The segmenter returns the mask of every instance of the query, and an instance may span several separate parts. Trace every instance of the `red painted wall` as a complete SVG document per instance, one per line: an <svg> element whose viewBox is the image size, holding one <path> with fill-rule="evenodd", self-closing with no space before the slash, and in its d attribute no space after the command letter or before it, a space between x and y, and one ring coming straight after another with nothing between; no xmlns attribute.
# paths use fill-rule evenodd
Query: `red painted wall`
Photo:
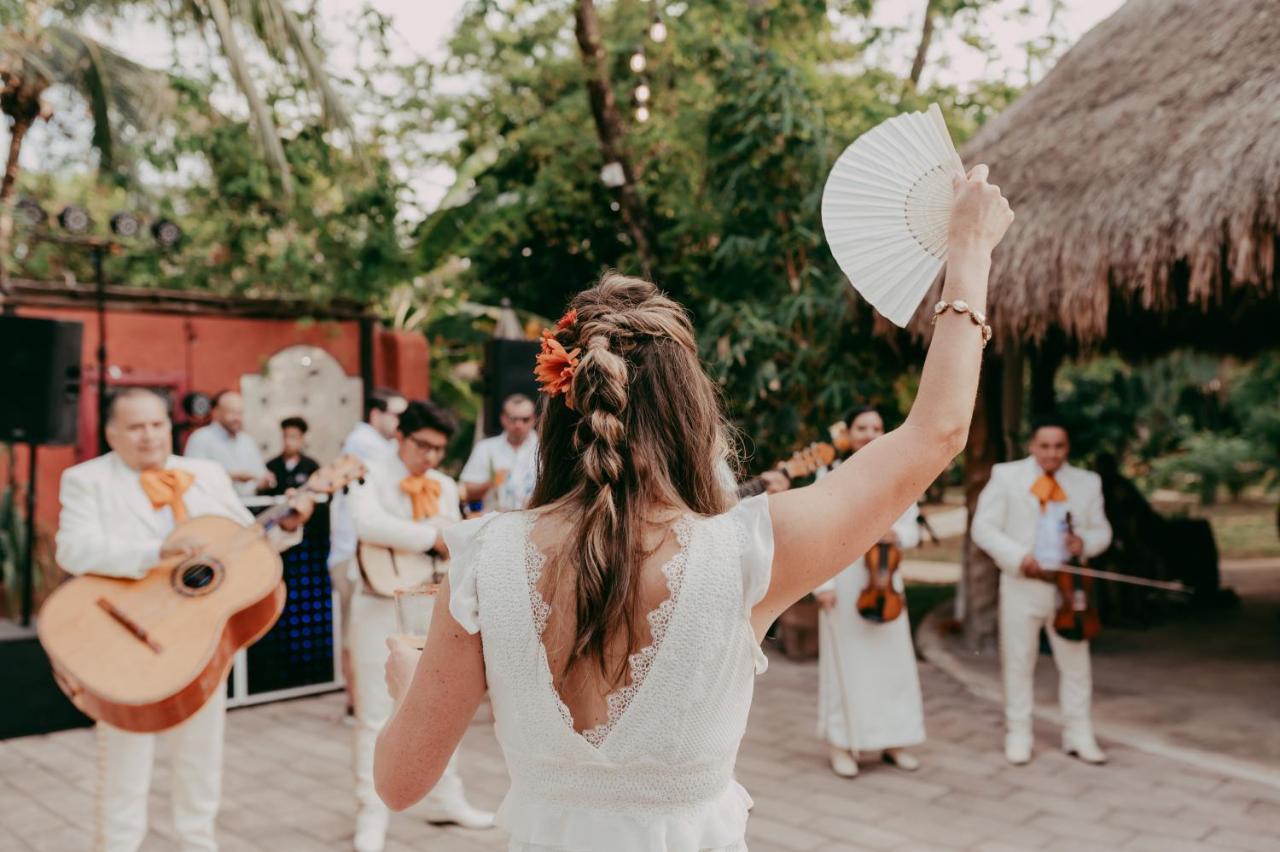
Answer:
<svg viewBox="0 0 1280 852"><path fill-rule="evenodd" d="M238 388L241 375L258 372L273 353L292 345L312 345L324 349L340 363L348 375L360 376L359 322L355 320L323 321L248 318L116 310L108 310L106 317L107 357L109 383L167 384L173 388L175 401L191 390L211 394L221 389ZM76 447L41 446L37 458L37 518L42 538L51 535L57 524L59 480L64 469L96 454L97 426L96 378L97 320L94 311L75 308L19 307L19 315L83 322L82 383L79 424L80 442ZM429 392L428 347L422 334L376 331L373 350L375 384L396 388L411 398L425 398ZM27 448L17 447L16 460L19 481L26 482Z"/></svg>

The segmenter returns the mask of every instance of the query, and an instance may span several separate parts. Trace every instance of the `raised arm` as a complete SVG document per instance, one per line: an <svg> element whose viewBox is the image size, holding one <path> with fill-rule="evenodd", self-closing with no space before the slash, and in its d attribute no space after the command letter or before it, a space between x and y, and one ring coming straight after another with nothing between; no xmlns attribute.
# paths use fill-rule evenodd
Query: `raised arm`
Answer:
<svg viewBox="0 0 1280 852"><path fill-rule="evenodd" d="M965 446L978 383L982 346L980 330L969 318L948 310L938 320L922 373L919 391L906 422L900 427L872 442L831 473L807 487L771 496L770 501L775 546L772 578L768 593L752 612L757 633L785 609L867 551ZM956 178L943 299L965 301L976 310L985 311L990 255L1014 217L998 188L986 182L987 168L979 164L967 178Z"/></svg>

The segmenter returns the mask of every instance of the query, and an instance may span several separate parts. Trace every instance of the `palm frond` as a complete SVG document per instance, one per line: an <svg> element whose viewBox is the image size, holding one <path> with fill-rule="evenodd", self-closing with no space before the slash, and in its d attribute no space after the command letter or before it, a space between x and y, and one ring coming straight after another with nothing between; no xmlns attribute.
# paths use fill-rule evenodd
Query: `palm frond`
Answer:
<svg viewBox="0 0 1280 852"><path fill-rule="evenodd" d="M292 174L271 110L262 99L254 82L248 62L240 46L233 22L230 8L225 0L204 0L222 45L224 56L236 84L248 102L254 126L265 151L269 165L280 176L282 189L287 197L292 196Z"/></svg>
<svg viewBox="0 0 1280 852"><path fill-rule="evenodd" d="M54 25L45 30L43 38L45 55L57 81L71 86L85 97L90 107L94 124L93 142L102 154L104 166L110 168L114 163L114 142L119 125L152 132L176 109L177 99L167 74L140 64L85 34L66 26Z"/></svg>

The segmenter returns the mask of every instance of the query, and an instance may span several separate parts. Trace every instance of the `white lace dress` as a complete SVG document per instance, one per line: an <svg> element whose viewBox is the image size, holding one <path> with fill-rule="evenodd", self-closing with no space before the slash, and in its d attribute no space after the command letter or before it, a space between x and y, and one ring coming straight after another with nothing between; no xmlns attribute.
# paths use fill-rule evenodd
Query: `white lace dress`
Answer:
<svg viewBox="0 0 1280 852"><path fill-rule="evenodd" d="M481 633L496 732L512 779L496 820L511 834L511 849L527 852L683 852L743 850L750 797L732 776L752 697L754 678L767 664L752 632L748 615L767 590L774 548L766 495L745 500L725 515L708 518L689 516L676 522L678 550L664 568L671 596L649 616L653 643L631 657L631 685L610 697L608 723L581 734L574 730L572 717L555 690L541 638L550 610L536 589L543 558L531 541L534 513L516 512L488 516L451 527L444 534L450 550L451 613L467 631Z"/></svg>

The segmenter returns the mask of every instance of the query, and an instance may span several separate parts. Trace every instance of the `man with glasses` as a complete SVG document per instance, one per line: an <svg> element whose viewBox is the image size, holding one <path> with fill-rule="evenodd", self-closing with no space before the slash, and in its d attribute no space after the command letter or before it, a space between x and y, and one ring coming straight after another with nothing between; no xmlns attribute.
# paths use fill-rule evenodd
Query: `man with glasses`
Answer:
<svg viewBox="0 0 1280 852"><path fill-rule="evenodd" d="M484 500L484 508L501 511L519 510L525 508L536 484L538 457L538 436L534 430L535 408L533 401L523 394L513 394L504 401L500 417L503 432L499 435L478 441L460 476L464 499L469 502Z"/></svg>
<svg viewBox="0 0 1280 852"><path fill-rule="evenodd" d="M358 542L404 551L446 555L440 529L461 520L457 483L437 470L457 423L446 409L428 401L409 402L398 419L399 446L392 457L371 462L363 484L351 490L350 507ZM356 852L376 852L383 850L390 812L374 791L373 763L377 734L390 716L394 705L385 683L386 641L397 629L394 600L373 594L363 583L352 599L350 632L356 720L354 747L356 795L358 807L354 844ZM487 828L493 826L493 815L472 807L466 800L455 756L428 798L428 822L453 823L468 828Z"/></svg>

